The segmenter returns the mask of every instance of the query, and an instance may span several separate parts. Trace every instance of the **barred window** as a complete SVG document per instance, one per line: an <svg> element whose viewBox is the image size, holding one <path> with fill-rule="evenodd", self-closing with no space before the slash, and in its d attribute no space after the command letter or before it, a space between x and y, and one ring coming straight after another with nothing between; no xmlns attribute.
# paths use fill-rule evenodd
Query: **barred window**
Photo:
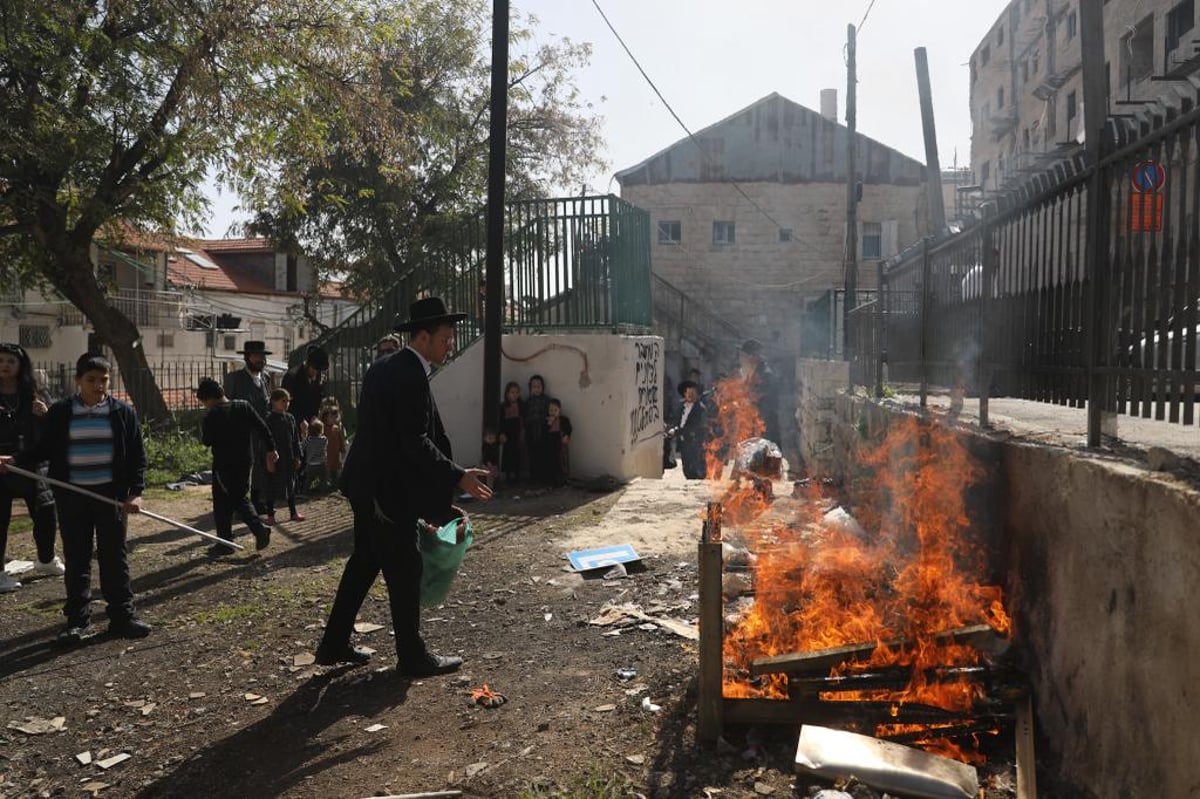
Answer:
<svg viewBox="0 0 1200 799"><path fill-rule="evenodd" d="M46 325L29 325L23 324L19 326L19 342L20 346L26 349L46 349L51 347L50 331L50 327Z"/></svg>

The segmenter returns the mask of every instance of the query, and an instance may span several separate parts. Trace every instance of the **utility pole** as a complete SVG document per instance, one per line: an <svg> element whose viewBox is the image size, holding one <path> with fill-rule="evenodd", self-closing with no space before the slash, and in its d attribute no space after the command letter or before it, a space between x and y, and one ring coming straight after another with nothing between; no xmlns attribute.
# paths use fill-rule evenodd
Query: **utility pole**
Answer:
<svg viewBox="0 0 1200 799"><path fill-rule="evenodd" d="M1085 313L1089 371L1087 405L1088 426L1087 441L1089 447L1100 447L1102 433L1116 436L1116 414L1107 405L1106 377L1099 371L1107 363L1109 342L1106 303L1107 258L1111 199L1102 162L1111 149L1107 131L1108 100L1105 75L1103 0L1079 0L1079 25L1082 60L1082 88L1086 155L1094 171L1088 184L1086 207L1085 272L1087 289Z"/></svg>
<svg viewBox="0 0 1200 799"><path fill-rule="evenodd" d="M945 209L942 191L940 161L938 151L931 85L926 48L920 47L914 50L926 156L927 186L930 234L937 238L945 228Z"/></svg>
<svg viewBox="0 0 1200 799"><path fill-rule="evenodd" d="M857 79L856 60L856 30L854 24L849 24L847 30L847 67L848 71L846 121L848 130L847 147L847 211L846 234L845 293L843 312L843 357L850 362L850 385L854 385L855 374L852 349L855 342L851 330L851 312L857 304L858 253L857 216L858 189L857 185L856 90Z"/></svg>
<svg viewBox="0 0 1200 799"><path fill-rule="evenodd" d="M505 203L506 151L509 67L508 45L510 14L510 0L493 0L492 64L490 89L489 158L486 239L484 319L484 372L482 405L483 429L498 430L501 384L503 272Z"/></svg>

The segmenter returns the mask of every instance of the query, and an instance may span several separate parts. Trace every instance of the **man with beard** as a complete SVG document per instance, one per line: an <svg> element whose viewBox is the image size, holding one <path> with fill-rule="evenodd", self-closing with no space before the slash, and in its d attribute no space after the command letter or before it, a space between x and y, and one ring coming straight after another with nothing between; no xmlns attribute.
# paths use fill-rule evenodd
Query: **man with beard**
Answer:
<svg viewBox="0 0 1200 799"><path fill-rule="evenodd" d="M244 356L245 367L231 372L225 376L223 388L225 396L231 400L242 400L248 402L264 422L270 410L269 396L274 387L269 374L265 370L267 356L272 353L265 348L265 341L245 341L244 349L238 352ZM250 487L250 498L256 513L261 516L267 513L265 493L269 478L266 468L266 453L263 442L256 436L251 438L253 460Z"/></svg>

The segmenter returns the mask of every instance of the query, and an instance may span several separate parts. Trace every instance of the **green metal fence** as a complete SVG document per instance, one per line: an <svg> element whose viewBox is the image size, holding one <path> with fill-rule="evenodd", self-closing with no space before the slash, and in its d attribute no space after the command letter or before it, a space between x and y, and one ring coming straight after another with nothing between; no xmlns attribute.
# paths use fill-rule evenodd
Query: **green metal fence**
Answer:
<svg viewBox="0 0 1200 799"><path fill-rule="evenodd" d="M511 202L506 209L503 278L502 327L505 332L558 332L577 331L648 332L652 322L649 213L611 195ZM483 334L486 219L482 209L478 214L442 224L421 243L421 254L386 294L368 299L357 312L313 342L322 345L332 355L327 393L338 396L344 408L353 407L362 378L373 357L377 341L392 330L397 320L407 318L409 304L425 296L441 296L452 310L469 314L457 329L456 350L463 351ZM303 346L291 355L293 364L302 356Z"/></svg>

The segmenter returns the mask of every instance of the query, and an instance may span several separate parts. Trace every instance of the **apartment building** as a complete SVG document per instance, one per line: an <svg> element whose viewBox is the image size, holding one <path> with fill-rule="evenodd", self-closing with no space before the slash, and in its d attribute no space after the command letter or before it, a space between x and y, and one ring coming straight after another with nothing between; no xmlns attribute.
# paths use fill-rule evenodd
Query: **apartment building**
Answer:
<svg viewBox="0 0 1200 799"><path fill-rule="evenodd" d="M971 162L977 183L988 193L1012 185L1083 145L1083 100L1078 0L1012 0L974 51L970 61L970 99L973 128ZM1174 83L1200 77L1200 31L1195 0L1106 0L1103 4L1108 112L1118 116L1154 106L1155 101L1169 94Z"/></svg>

